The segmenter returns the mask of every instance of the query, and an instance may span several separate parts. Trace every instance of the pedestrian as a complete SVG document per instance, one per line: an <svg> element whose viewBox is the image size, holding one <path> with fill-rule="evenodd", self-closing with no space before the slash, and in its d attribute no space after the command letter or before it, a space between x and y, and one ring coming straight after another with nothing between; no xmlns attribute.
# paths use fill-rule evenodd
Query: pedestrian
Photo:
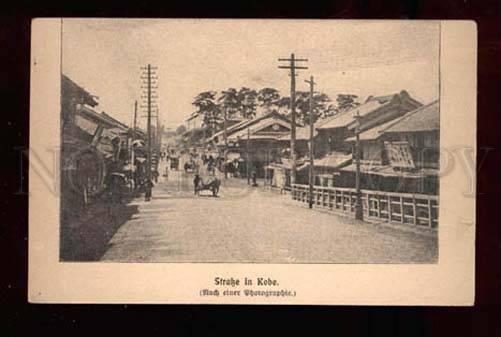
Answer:
<svg viewBox="0 0 501 337"><path fill-rule="evenodd" d="M169 170L168 163L165 167L164 176L166 179L164 180L168 180L168 174Z"/></svg>
<svg viewBox="0 0 501 337"><path fill-rule="evenodd" d="M154 185L151 179L149 178L147 178L144 184L145 192L145 201L150 201L152 196L152 188Z"/></svg>
<svg viewBox="0 0 501 337"><path fill-rule="evenodd" d="M257 181L257 175L255 171L253 171L251 175L252 179L252 186L254 187L258 186Z"/></svg>
<svg viewBox="0 0 501 337"><path fill-rule="evenodd" d="M200 179L199 174L195 174L194 181L193 179L194 189L194 194L197 195L198 195L198 187L201 182L201 177Z"/></svg>

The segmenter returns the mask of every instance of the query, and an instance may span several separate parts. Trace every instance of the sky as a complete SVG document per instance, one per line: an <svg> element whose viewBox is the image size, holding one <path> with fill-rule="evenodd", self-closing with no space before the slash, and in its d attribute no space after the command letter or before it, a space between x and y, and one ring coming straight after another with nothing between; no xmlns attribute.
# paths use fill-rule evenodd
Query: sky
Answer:
<svg viewBox="0 0 501 337"><path fill-rule="evenodd" d="M285 20L218 20L188 19L184 20L94 19L64 19L62 30L62 71L74 81L99 98L99 111L104 111L127 124L132 124L134 101L141 96L141 67L150 64L157 67L160 122L169 127L179 126L195 109L191 103L198 93L209 90L219 91L231 87L248 87L258 90L264 87L274 87L284 95L290 95L290 79L286 70L277 68L282 63L277 58L289 58L291 53L300 58L308 58L307 70L300 70L297 79L297 90L308 91L308 84L303 81L314 75L317 91L327 93L334 101L338 93L349 93L364 97L390 94L406 90L416 99L425 104L439 98L439 21L383 21ZM144 126L145 118L141 118L140 126Z"/></svg>

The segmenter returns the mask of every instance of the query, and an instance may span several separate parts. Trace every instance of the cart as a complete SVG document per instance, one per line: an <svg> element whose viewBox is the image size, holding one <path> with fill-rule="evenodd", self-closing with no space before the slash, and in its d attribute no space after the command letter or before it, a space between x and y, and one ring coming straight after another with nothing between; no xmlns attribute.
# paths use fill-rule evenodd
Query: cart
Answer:
<svg viewBox="0 0 501 337"><path fill-rule="evenodd" d="M213 178L206 182L200 182L198 186L196 187L196 191L197 195L201 191L207 190L212 192L212 196L217 197L219 190L221 182L218 178Z"/></svg>

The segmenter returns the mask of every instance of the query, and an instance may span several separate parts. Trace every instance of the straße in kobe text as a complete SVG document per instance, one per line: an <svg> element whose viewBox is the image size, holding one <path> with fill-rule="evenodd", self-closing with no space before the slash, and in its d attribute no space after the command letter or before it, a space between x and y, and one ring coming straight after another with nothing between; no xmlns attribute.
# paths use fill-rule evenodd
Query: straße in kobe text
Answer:
<svg viewBox="0 0 501 337"><path fill-rule="evenodd" d="M263 286L278 286L279 282L276 280L269 277L259 277L254 280L246 277L244 280L244 285L248 286L252 285ZM236 287L242 284L239 278L234 278L232 277L228 278L216 277L214 280L214 284L217 286L227 286Z"/></svg>

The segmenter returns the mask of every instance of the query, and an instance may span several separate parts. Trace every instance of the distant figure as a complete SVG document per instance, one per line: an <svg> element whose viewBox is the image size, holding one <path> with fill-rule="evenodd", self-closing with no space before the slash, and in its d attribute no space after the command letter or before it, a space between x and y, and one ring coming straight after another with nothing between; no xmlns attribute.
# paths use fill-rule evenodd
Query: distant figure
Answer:
<svg viewBox="0 0 501 337"><path fill-rule="evenodd" d="M111 180L110 178L111 184L110 188L111 192L111 197L112 201L116 203L122 203L122 181L120 176L111 174Z"/></svg>
<svg viewBox="0 0 501 337"><path fill-rule="evenodd" d="M145 201L149 201L151 200L152 192L152 188L154 185L151 179L147 178L144 184L145 192Z"/></svg>
<svg viewBox="0 0 501 337"><path fill-rule="evenodd" d="M198 174L195 174L194 181L193 179L194 189L194 194L197 195L198 195L198 187L202 180L201 179Z"/></svg>
<svg viewBox="0 0 501 337"><path fill-rule="evenodd" d="M238 159L234 159L233 162L233 176L235 177L239 177L239 163Z"/></svg>
<svg viewBox="0 0 501 337"><path fill-rule="evenodd" d="M254 187L258 186L257 181L257 175L255 171L253 171L251 175L252 182L252 186Z"/></svg>
<svg viewBox="0 0 501 337"><path fill-rule="evenodd" d="M163 176L166 178L167 181L168 179L169 165L167 164L166 164Z"/></svg>

